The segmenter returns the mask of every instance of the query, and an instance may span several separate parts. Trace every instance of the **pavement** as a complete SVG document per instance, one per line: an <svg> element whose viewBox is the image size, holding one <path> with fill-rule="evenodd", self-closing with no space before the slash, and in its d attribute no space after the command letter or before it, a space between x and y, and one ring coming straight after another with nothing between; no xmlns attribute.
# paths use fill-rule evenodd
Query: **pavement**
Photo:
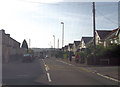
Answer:
<svg viewBox="0 0 120 87"><path fill-rule="evenodd" d="M75 58L72 58L71 64L72 64L78 67L83 67L94 73L100 73L102 75L107 76L120 81L120 74L118 72L120 69L120 67L118 66L99 66L95 65L97 66L84 64L77 63L75 62ZM68 59L57 58L60 59L62 61L64 61L68 63L70 63Z"/></svg>

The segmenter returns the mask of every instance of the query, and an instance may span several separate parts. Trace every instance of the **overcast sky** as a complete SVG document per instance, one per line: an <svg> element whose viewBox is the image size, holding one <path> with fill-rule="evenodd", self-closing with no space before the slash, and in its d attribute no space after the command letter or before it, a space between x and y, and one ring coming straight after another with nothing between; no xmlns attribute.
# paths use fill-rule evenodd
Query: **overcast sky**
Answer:
<svg viewBox="0 0 120 87"><path fill-rule="evenodd" d="M59 37L60 47L62 46L62 26L60 22L63 21L65 25L65 33L64 40L65 38L64 45L66 45L69 43L73 43L74 40L81 40L81 37L84 36L93 36L92 17L92 2L65 2L62 0L58 0L60 2L55 2L57 0L52 0L53 2L48 2L48 0L0 0L0 29L4 29L7 34L8 32L11 36L11 37L15 39L21 43L25 39L26 39L28 43L29 39L31 39L31 47L47 48L51 47L51 44L53 47L53 35L55 35L56 45L57 48L57 42ZM116 2L96 2L96 29L98 30L103 29L112 30L118 27L118 3Z"/></svg>

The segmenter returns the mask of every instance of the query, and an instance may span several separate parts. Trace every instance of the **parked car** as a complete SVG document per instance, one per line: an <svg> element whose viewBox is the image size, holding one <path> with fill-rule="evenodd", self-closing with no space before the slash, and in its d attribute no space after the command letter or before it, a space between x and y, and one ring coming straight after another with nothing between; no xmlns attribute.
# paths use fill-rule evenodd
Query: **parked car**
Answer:
<svg viewBox="0 0 120 87"><path fill-rule="evenodd" d="M24 54L23 57L22 62L32 62L33 60L33 55L31 54Z"/></svg>

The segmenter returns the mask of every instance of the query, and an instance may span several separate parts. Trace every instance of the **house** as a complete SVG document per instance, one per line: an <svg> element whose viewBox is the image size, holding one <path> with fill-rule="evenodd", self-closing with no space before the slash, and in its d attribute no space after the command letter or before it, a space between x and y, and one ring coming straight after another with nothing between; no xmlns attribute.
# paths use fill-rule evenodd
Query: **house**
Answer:
<svg viewBox="0 0 120 87"><path fill-rule="evenodd" d="M120 27L119 27L116 33L116 35L118 38L118 44L120 44Z"/></svg>
<svg viewBox="0 0 120 87"><path fill-rule="evenodd" d="M15 56L23 54L21 52L25 51L21 49L20 48L20 43L11 37L10 38L10 34L6 34L5 32L6 31L2 29L1 31L0 29L0 34L2 37L0 41L2 41L2 43L0 45L2 48L2 59L3 63L7 63L9 61L13 60L13 58L17 59L18 57Z"/></svg>
<svg viewBox="0 0 120 87"><path fill-rule="evenodd" d="M79 51L80 42L82 41L74 41L73 46L73 50L74 54L78 51Z"/></svg>
<svg viewBox="0 0 120 87"><path fill-rule="evenodd" d="M120 0L118 3L118 27L120 27Z"/></svg>
<svg viewBox="0 0 120 87"><path fill-rule="evenodd" d="M86 44L94 37L82 37L81 39L80 50L83 51L84 51L85 47L86 49Z"/></svg>
<svg viewBox="0 0 120 87"><path fill-rule="evenodd" d="M92 36L91 40L90 40L86 43L86 47L90 47L89 46L93 45L94 39Z"/></svg>
<svg viewBox="0 0 120 87"><path fill-rule="evenodd" d="M68 46L68 51L73 51L73 44L71 42Z"/></svg>
<svg viewBox="0 0 120 87"><path fill-rule="evenodd" d="M66 47L62 47L62 51L64 51L64 48Z"/></svg>
<svg viewBox="0 0 120 87"><path fill-rule="evenodd" d="M1 67L0 68L3 69L1 68L2 66L2 33L0 29L0 63ZM1 71L2 71L3 70L1 70Z"/></svg>
<svg viewBox="0 0 120 87"><path fill-rule="evenodd" d="M95 38L96 42L96 45L102 44L103 46L104 43L103 39L109 34L111 34L109 33L113 31L111 30L96 30L96 40Z"/></svg>
<svg viewBox="0 0 120 87"><path fill-rule="evenodd" d="M65 45L64 50L66 53L68 50L68 45Z"/></svg>
<svg viewBox="0 0 120 87"><path fill-rule="evenodd" d="M118 38L116 34L118 32L118 28L113 30L107 35L107 36L100 40L103 42L104 42L104 47L106 47L112 44L118 44Z"/></svg>

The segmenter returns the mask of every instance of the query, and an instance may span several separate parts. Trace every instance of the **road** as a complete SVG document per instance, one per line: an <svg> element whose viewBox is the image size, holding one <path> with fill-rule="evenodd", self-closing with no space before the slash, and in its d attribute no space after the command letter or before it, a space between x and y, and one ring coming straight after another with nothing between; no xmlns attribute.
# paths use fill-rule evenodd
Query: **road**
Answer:
<svg viewBox="0 0 120 87"><path fill-rule="evenodd" d="M3 78L3 85L118 85L118 82L108 79L105 78L101 76L94 73L90 72L90 70L83 67L79 67L65 62L54 58L48 58L44 59L37 59L31 63L22 63L21 61L13 62L7 64L3 64L3 76L2 74Z"/></svg>

